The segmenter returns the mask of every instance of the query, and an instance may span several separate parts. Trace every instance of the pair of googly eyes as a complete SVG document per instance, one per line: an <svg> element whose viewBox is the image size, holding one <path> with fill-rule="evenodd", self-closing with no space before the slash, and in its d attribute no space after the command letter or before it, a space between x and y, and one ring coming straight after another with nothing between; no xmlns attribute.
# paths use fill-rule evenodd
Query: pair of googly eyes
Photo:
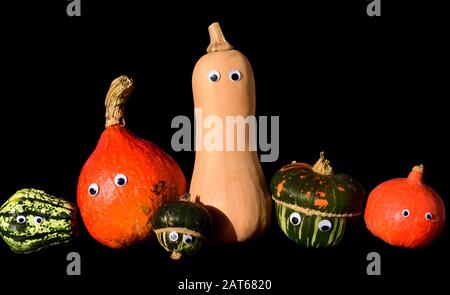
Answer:
<svg viewBox="0 0 450 295"><path fill-rule="evenodd" d="M27 219L25 216L21 215L20 215L16 217L16 221L20 224L26 223ZM33 220L35 224L42 224L44 220L43 218L39 216L35 216Z"/></svg>
<svg viewBox="0 0 450 295"><path fill-rule="evenodd" d="M332 228L332 224L329 220L325 219L324 219L320 221L318 226L319 230L323 232L327 232L331 230ZM302 220L302 218L300 214L296 212L292 212L294 213L291 213L289 219L291 223L291 224L295 226L300 224Z"/></svg>
<svg viewBox="0 0 450 295"><path fill-rule="evenodd" d="M170 241L175 242L177 242L179 238L179 234L178 233L173 231L174 232L170 232L168 236ZM193 241L193 239L191 235L187 234L183 234L183 243L187 244L191 244Z"/></svg>
<svg viewBox="0 0 450 295"><path fill-rule="evenodd" d="M114 178L114 183L118 186L120 187L126 185L128 181L128 180L127 176L121 173L118 173ZM94 183L91 183L88 189L89 196L97 196L99 192L99 188L98 184Z"/></svg>
<svg viewBox="0 0 450 295"><path fill-rule="evenodd" d="M402 209L402 216L406 218L407 217L409 217L411 213L410 212L408 209L404 209L403 211ZM433 216L431 212L426 212L425 215L425 219L429 221L430 220L434 217Z"/></svg>
<svg viewBox="0 0 450 295"><path fill-rule="evenodd" d="M209 81L213 82L217 82L220 80L221 76L220 72L216 70L212 70L208 72L208 77ZM234 70L236 69L232 70L228 73L228 75L229 79L234 82L241 80L241 72L238 70Z"/></svg>

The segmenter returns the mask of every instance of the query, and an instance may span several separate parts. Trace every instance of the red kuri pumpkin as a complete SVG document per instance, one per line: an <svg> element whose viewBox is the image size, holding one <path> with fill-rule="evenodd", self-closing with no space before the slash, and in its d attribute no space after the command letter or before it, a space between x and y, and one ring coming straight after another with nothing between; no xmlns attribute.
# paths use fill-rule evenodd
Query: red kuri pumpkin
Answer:
<svg viewBox="0 0 450 295"><path fill-rule="evenodd" d="M377 186L369 195L365 213L365 221L368 228L373 234L391 245L409 248L416 248L426 246L437 238L443 229L445 222L445 207L439 195L430 187L423 182L423 165L414 167L407 178L400 178L387 181Z"/></svg>
<svg viewBox="0 0 450 295"><path fill-rule="evenodd" d="M121 76L113 81L106 97L106 128L102 134L97 146L83 167L79 179L77 194L77 200L83 220L89 233L99 242L112 248L122 248L147 239L152 233L152 218L155 212L164 202L175 199L186 191L186 180L181 170L177 164L168 154L152 143L139 138L134 135L124 127L124 106L133 88L132 80L125 76Z"/></svg>

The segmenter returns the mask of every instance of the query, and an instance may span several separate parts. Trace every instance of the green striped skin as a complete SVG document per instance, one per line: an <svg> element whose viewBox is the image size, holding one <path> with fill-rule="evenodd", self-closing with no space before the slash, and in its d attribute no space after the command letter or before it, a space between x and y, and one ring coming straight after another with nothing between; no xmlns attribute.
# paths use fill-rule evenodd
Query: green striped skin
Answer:
<svg viewBox="0 0 450 295"><path fill-rule="evenodd" d="M340 217L332 217L310 216L298 212L301 217L301 222L297 225L293 224L290 219L290 215L295 211L282 205L275 203L275 211L277 218L278 224L287 237L294 241L299 245L310 248L329 247L334 247L340 242L344 234L346 221L346 218ZM319 225L322 220L329 220L331 223L331 229L328 231L321 231Z"/></svg>
<svg viewBox="0 0 450 295"><path fill-rule="evenodd" d="M272 196L275 202L276 214L279 226L288 237L300 245L307 247L332 247L337 245L344 235L346 219L361 214L364 195L364 189L354 178L344 174L336 174L326 175L315 172L309 164L295 163L285 166L275 173L271 180L271 187ZM331 221L331 230L326 232L320 231L319 224L324 219ZM291 213L296 211L301 215L301 222L297 225L293 225L290 220ZM327 215L341 214L345 216L323 217ZM302 211L291 207L301 207ZM307 216L304 212L309 211Z"/></svg>
<svg viewBox="0 0 450 295"><path fill-rule="evenodd" d="M203 205L185 200L177 201L167 202L160 207L156 212L152 220L153 226L158 238L159 243L168 251L178 255L172 255L172 259L179 259L183 254L191 255L199 250L202 244L202 239L209 237L211 230L211 216ZM188 196L183 197L188 199Z"/></svg>
<svg viewBox="0 0 450 295"><path fill-rule="evenodd" d="M201 204L182 200L180 201L172 201L164 203L157 211L154 216L152 221L154 229L158 229L170 227L183 227L199 233L204 236L208 236L211 230L210 221L211 218L207 210Z"/></svg>
<svg viewBox="0 0 450 295"><path fill-rule="evenodd" d="M67 201L50 195L42 191L33 189L22 189L9 198L0 208L0 235L12 251L19 253L31 253L53 245L63 244L69 242L74 237L77 232L76 211L75 205Z"/></svg>
<svg viewBox="0 0 450 295"><path fill-rule="evenodd" d="M339 214L352 213L361 213L364 196L364 189L355 179L345 174L322 175L313 171L310 165L299 163L293 163L282 168L273 175L271 182L271 189L273 197L278 200L291 204L320 211ZM325 202L328 205L324 206Z"/></svg>
<svg viewBox="0 0 450 295"><path fill-rule="evenodd" d="M168 251L174 253L178 253L187 255L191 255L196 253L200 249L202 245L202 239L193 237L189 235L177 232L178 238L176 241L171 241L169 235L173 232L160 232L162 233L157 233L157 237L160 244Z"/></svg>

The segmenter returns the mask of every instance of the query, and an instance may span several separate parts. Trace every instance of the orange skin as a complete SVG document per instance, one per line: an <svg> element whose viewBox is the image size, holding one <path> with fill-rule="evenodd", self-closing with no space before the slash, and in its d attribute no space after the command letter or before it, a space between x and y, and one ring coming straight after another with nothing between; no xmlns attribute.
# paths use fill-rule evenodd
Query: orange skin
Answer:
<svg viewBox="0 0 450 295"><path fill-rule="evenodd" d="M408 178L403 178L393 179L385 182L376 187L369 195L365 213L365 219L368 229L375 235L391 245L409 248L417 248L426 246L437 238L443 229L445 222L445 207L439 195L431 188L422 182L423 172L419 171L415 168L410 173ZM402 214L405 209L409 210L409 216L405 217ZM432 217L429 221L425 218L427 213L431 213Z"/></svg>
<svg viewBox="0 0 450 295"><path fill-rule="evenodd" d="M217 242L230 243L247 241L261 235L270 225L272 202L267 187L265 178L256 151L250 150L250 138L248 130L245 134L245 151L217 151L197 150L190 188L192 198L199 196L200 201L208 208L213 218L216 230L214 230L212 240ZM251 65L245 56L240 52L231 48L227 42L220 38L219 43L213 36L218 35L223 36L217 24L213 24L209 27L211 40L210 48L220 45L228 48L205 54L196 64L192 76L192 87L195 107L201 109L204 117L211 116L219 117L225 123L227 116L254 116L256 102L254 77ZM208 73L213 70L220 74L220 79L214 82L208 79ZM232 80L229 75L234 70L240 71L241 76L238 81ZM197 137L205 138L209 130L204 128L201 132L197 133ZM227 143L226 132L223 132L223 142ZM233 139L236 145L237 139L236 132Z"/></svg>
<svg viewBox="0 0 450 295"><path fill-rule="evenodd" d="M151 219L160 205L166 201L175 199L186 191L186 180L180 168L171 157L155 145L150 142L138 138L125 128L117 125L106 128L101 137L96 148L83 167L79 179L77 196L78 204L84 222L89 233L99 242L111 248L122 248L146 240L152 233ZM117 173L122 173L127 176L128 182L122 186L117 186L114 180ZM99 187L98 194L94 196L89 195L89 188L92 183L96 183Z"/></svg>

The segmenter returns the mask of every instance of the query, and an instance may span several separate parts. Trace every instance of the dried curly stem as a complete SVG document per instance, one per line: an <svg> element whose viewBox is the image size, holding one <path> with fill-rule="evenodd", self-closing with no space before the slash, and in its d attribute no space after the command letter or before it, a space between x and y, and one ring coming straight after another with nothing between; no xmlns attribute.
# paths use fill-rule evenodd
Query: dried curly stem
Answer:
<svg viewBox="0 0 450 295"><path fill-rule="evenodd" d="M125 122L124 115L125 104L129 97L134 87L132 79L131 79L124 75L123 75L113 80L107 94L105 102L106 112L106 119L105 128L116 125L125 126Z"/></svg>

